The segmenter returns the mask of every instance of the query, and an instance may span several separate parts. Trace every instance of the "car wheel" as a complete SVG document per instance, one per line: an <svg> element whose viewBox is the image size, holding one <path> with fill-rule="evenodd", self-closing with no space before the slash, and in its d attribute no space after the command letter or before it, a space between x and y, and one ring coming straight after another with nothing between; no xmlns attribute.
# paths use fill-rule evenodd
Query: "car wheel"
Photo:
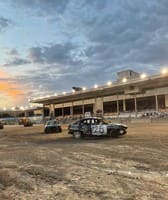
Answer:
<svg viewBox="0 0 168 200"><path fill-rule="evenodd" d="M50 133L49 132L48 128L47 130L46 128L44 132L46 133L44 134L46 134Z"/></svg>
<svg viewBox="0 0 168 200"><path fill-rule="evenodd" d="M76 139L80 139L81 137L81 132L77 131L73 133L74 138Z"/></svg>
<svg viewBox="0 0 168 200"><path fill-rule="evenodd" d="M110 137L111 136L113 138L117 138L119 135L117 131L113 132L115 131L111 131Z"/></svg>

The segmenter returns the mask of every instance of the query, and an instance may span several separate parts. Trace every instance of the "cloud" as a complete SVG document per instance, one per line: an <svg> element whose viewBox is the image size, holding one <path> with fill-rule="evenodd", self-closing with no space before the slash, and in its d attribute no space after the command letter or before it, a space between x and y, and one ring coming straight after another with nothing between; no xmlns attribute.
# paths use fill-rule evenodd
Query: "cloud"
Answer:
<svg viewBox="0 0 168 200"><path fill-rule="evenodd" d="M74 51L78 48L77 47L71 43L67 42L69 43L55 44L49 46L33 47L29 49L28 50L28 57L32 62L36 63L53 64L62 64L71 65L77 63L78 63L77 58L75 61L75 57L72 56Z"/></svg>
<svg viewBox="0 0 168 200"><path fill-rule="evenodd" d="M14 58L13 59L8 61L4 64L2 66L4 67L17 66L29 64L32 63L28 60L16 57Z"/></svg>
<svg viewBox="0 0 168 200"><path fill-rule="evenodd" d="M19 103L23 103L25 101L25 97L26 93L24 86L19 84L17 80L12 77L9 74L2 70L0 70L0 78L1 76L0 83L0 88L1 92L0 97L0 104L9 107L7 106L11 106L13 104L18 105Z"/></svg>
<svg viewBox="0 0 168 200"><path fill-rule="evenodd" d="M131 68L136 71L151 73L157 73L160 65L168 65L168 1L164 0L160 1L156 0L141 1L137 0L80 0L82 1L74 0L13 0L13 4L24 11L28 9L34 15L49 17L52 15L52 23L47 24L49 33L51 29L55 37L52 41L46 36L46 41L42 43L37 40L34 44L40 44L27 49L27 57L23 58L14 55L14 58L9 60L4 66L15 66L22 65L27 69L25 64L30 64L34 66L34 71L26 71L25 76L21 81L28 80L28 83L32 83L32 91L38 93L39 87L42 93L58 90L69 90L74 85L80 86L84 85L89 86L95 83L100 84L112 79L116 78L116 72L126 68ZM11 55L18 52L13 51Z"/></svg>
<svg viewBox="0 0 168 200"><path fill-rule="evenodd" d="M10 24L10 20L3 17L0 17L0 32L7 28Z"/></svg>
<svg viewBox="0 0 168 200"><path fill-rule="evenodd" d="M19 54L17 50L18 49L13 49L15 48L8 50L6 53L10 56L18 56Z"/></svg>
<svg viewBox="0 0 168 200"><path fill-rule="evenodd" d="M105 8L107 4L107 0L102 0L104 1L100 0L95 0L89 1L91 0L85 0L83 4L83 6L89 6L87 5L94 7L99 10L100 9L104 9Z"/></svg>
<svg viewBox="0 0 168 200"><path fill-rule="evenodd" d="M95 63L102 66L103 62L105 67L110 69L113 65L113 70L118 69L119 65L127 68L131 66L136 70L147 70L151 71L151 68L145 67L150 65L157 66L164 64L168 64L167 54L168 50L167 41L168 43L168 10L167 1L139 1L137 0L133 1L129 0L125 1L120 0L118 1L112 0L114 1L107 1L106 6L102 12L100 12L96 19L94 15L89 17L94 19L92 23L87 30L86 36L90 44L85 50L86 55L92 64ZM91 8L94 10L97 8L93 7ZM143 69L138 68L140 65ZM154 67L156 72L158 70ZM90 18L90 22L92 21Z"/></svg>
<svg viewBox="0 0 168 200"><path fill-rule="evenodd" d="M37 0L13 0L11 1L13 5L19 7L23 7L27 9L29 9L33 12L35 11L37 15L41 15L52 14L52 15L56 13L63 13L66 8L67 4L68 4L69 0Z"/></svg>
<svg viewBox="0 0 168 200"><path fill-rule="evenodd" d="M41 47L33 47L29 49L28 52L28 57L31 61L32 59L32 62L43 63L44 61L42 49Z"/></svg>

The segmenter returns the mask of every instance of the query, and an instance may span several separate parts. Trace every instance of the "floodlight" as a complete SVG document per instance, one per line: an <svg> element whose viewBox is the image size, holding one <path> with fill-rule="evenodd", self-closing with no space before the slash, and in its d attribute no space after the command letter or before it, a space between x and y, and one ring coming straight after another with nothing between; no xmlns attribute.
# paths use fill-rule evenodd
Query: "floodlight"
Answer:
<svg viewBox="0 0 168 200"><path fill-rule="evenodd" d="M140 76L141 79L144 79L148 76L144 73L142 73Z"/></svg>
<svg viewBox="0 0 168 200"><path fill-rule="evenodd" d="M96 83L94 86L95 89L99 87L98 86Z"/></svg>
<svg viewBox="0 0 168 200"><path fill-rule="evenodd" d="M122 81L124 83L128 82L127 81L127 78L123 78Z"/></svg>
<svg viewBox="0 0 168 200"><path fill-rule="evenodd" d="M109 81L107 82L107 86L109 86L113 84L111 83L113 82Z"/></svg>

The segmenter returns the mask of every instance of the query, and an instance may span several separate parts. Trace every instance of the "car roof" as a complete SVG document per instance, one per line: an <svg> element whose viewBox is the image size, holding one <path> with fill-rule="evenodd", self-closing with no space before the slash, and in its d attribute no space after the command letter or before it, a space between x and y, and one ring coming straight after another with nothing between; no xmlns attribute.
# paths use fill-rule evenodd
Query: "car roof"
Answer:
<svg viewBox="0 0 168 200"><path fill-rule="evenodd" d="M47 120L47 122L57 121L56 122L58 121L55 119L51 119L53 120Z"/></svg>
<svg viewBox="0 0 168 200"><path fill-rule="evenodd" d="M97 119L101 120L103 118L97 117L85 117L87 118L83 118L80 120L84 120L87 119L85 120L90 119Z"/></svg>

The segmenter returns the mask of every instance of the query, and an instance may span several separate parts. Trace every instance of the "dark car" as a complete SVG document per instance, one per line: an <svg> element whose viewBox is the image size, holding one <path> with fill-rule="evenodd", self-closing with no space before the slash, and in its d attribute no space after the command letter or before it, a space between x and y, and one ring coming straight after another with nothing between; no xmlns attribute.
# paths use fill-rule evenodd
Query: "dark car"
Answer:
<svg viewBox="0 0 168 200"><path fill-rule="evenodd" d="M50 120L46 122L44 130L45 133L57 133L62 132L62 128L61 127L56 120Z"/></svg>
<svg viewBox="0 0 168 200"><path fill-rule="evenodd" d="M0 121L0 129L3 129L4 127L3 123Z"/></svg>
<svg viewBox="0 0 168 200"><path fill-rule="evenodd" d="M69 125L68 128L68 133L73 135L76 138L80 138L86 136L103 136L118 137L123 135L127 133L127 126L123 124L113 123L109 123L105 122L102 118L92 117L88 117L90 118L86 118L76 121L76 122Z"/></svg>

